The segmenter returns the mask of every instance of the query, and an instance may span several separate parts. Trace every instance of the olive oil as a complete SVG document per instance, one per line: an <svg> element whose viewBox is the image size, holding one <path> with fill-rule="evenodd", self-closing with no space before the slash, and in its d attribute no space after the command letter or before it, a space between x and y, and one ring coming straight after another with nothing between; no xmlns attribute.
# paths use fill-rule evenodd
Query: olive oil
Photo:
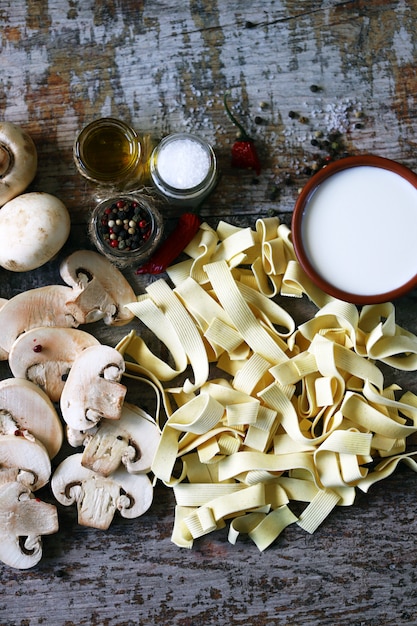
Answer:
<svg viewBox="0 0 417 626"><path fill-rule="evenodd" d="M141 145L139 138L135 131L123 122L112 118L101 118L86 126L77 137L74 147L74 158L78 171L86 178L97 183L127 188L137 182L140 177Z"/></svg>

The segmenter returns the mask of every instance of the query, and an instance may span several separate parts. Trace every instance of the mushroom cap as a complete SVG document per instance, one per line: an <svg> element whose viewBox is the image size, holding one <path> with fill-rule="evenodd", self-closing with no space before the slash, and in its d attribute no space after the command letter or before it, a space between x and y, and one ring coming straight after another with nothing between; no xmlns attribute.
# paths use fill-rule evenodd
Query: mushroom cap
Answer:
<svg viewBox="0 0 417 626"><path fill-rule="evenodd" d="M134 316L125 305L137 300L135 293L125 277L107 258L97 252L86 250L80 250L69 255L62 263L60 269L61 277L68 286L83 288L76 302L88 317L88 321L94 321L102 318L107 325L123 325L132 320Z"/></svg>
<svg viewBox="0 0 417 626"><path fill-rule="evenodd" d="M54 472L51 481L51 488L56 499L62 504L68 506L76 502L78 511L78 522L83 525L107 530L117 509L123 517L131 519L138 517L146 512L152 504L153 496L153 485L146 474L130 474L122 469L118 470L106 478L81 465L82 453L76 453L63 460Z"/></svg>
<svg viewBox="0 0 417 626"><path fill-rule="evenodd" d="M60 449L63 441L63 429L62 424L53 404L47 395L35 384L27 380L16 378L11 378L0 381L0 413L4 412L11 416L17 430L26 430L44 445L50 458L54 458ZM2 421L0 414L0 426Z"/></svg>
<svg viewBox="0 0 417 626"><path fill-rule="evenodd" d="M106 476L115 471L122 463L129 473L146 473L150 471L154 457L160 441L160 431L154 419L140 408L132 404L125 402L122 409L120 420L109 420L103 419L92 436L88 437L82 457L82 465L96 472Z"/></svg>
<svg viewBox="0 0 417 626"><path fill-rule="evenodd" d="M41 536L55 533L58 529L58 521L57 510L54 505L45 503L34 497L30 490L19 482L10 482L0 486L0 560L9 566L19 569L27 569L37 564L42 556L42 549Z"/></svg>
<svg viewBox="0 0 417 626"><path fill-rule="evenodd" d="M0 207L10 200L23 192L34 179L37 169L37 152L36 147L30 135L18 126L10 122L0 122Z"/></svg>
<svg viewBox="0 0 417 626"><path fill-rule="evenodd" d="M30 192L19 195L8 202L0 210L0 265L6 269L16 272L28 271L40 267L55 256L63 246L69 236L71 223L69 213L64 203L53 195L43 192Z"/></svg>
<svg viewBox="0 0 417 626"><path fill-rule="evenodd" d="M24 434L9 435L5 434L0 436L0 471L14 468L20 470L21 474L21 478L20 482L24 482L33 492L46 485L49 480L51 473L51 464L49 456L44 446L32 436L29 440Z"/></svg>
<svg viewBox="0 0 417 626"><path fill-rule="evenodd" d="M99 344L85 349L77 356L69 373L62 392L60 402L61 412L64 420L71 429L82 431L87 430L95 426L102 418L119 419L127 389L119 382L124 372L125 364L123 357L118 350L107 345Z"/></svg>
<svg viewBox="0 0 417 626"><path fill-rule="evenodd" d="M99 341L91 334L82 330L74 328L42 327L32 329L19 336L13 344L9 354L9 365L13 375L18 378L23 378L31 381L37 385L48 395L52 402L59 402L66 379L76 357L86 348L93 345L98 345Z"/></svg>
<svg viewBox="0 0 417 626"><path fill-rule="evenodd" d="M67 286L61 285L50 285L29 290L20 293L8 300L0 309L0 359L6 360L13 344L21 334L33 328L46 327L76 327L85 321L84 316L74 303L74 290Z"/></svg>

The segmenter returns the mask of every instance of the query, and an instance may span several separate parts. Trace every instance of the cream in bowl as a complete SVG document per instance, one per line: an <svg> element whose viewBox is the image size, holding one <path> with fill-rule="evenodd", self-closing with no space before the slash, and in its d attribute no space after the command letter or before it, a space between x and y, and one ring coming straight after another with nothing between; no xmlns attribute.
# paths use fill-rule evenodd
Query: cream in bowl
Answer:
<svg viewBox="0 0 417 626"><path fill-rule="evenodd" d="M332 163L313 176L301 192L296 203L292 219L292 235L296 255L305 272L323 291L337 298L358 304L368 304L392 300L404 294L417 285L417 175L408 168L392 160L372 155L365 155L344 158Z"/></svg>

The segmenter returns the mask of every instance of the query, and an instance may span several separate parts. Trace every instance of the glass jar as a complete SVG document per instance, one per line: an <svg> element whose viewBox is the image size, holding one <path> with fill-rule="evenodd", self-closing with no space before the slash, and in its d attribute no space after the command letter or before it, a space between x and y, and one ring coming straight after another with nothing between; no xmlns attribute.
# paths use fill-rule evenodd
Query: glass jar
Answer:
<svg viewBox="0 0 417 626"><path fill-rule="evenodd" d="M101 118L90 123L80 132L75 141L73 150L74 162L80 174L90 181L103 185L120 189L131 189L143 178L142 150L141 143L136 131L122 121L110 118Z"/></svg>
<svg viewBox="0 0 417 626"><path fill-rule="evenodd" d="M144 194L134 193L113 196L99 202L92 212L89 224L89 235L97 250L121 269L138 266L142 264L152 256L161 241L163 233L163 218L153 198Z"/></svg>
<svg viewBox="0 0 417 626"><path fill-rule="evenodd" d="M169 203L184 206L198 206L215 187L218 179L217 160L212 147L205 141L194 135L185 133L175 133L164 138L153 150L150 158L149 169L150 178L157 192L163 196Z"/></svg>

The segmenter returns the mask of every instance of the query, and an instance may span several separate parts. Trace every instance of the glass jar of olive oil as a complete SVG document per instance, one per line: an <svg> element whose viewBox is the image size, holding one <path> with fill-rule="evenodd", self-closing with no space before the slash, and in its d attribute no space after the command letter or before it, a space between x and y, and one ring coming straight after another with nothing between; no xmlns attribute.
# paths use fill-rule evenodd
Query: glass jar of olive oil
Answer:
<svg viewBox="0 0 417 626"><path fill-rule="evenodd" d="M109 117L96 120L84 127L75 140L73 152L75 164L80 174L87 179L100 185L126 190L132 189L140 183L144 173L145 166L142 162L142 152L141 141L135 130L122 121Z"/></svg>

